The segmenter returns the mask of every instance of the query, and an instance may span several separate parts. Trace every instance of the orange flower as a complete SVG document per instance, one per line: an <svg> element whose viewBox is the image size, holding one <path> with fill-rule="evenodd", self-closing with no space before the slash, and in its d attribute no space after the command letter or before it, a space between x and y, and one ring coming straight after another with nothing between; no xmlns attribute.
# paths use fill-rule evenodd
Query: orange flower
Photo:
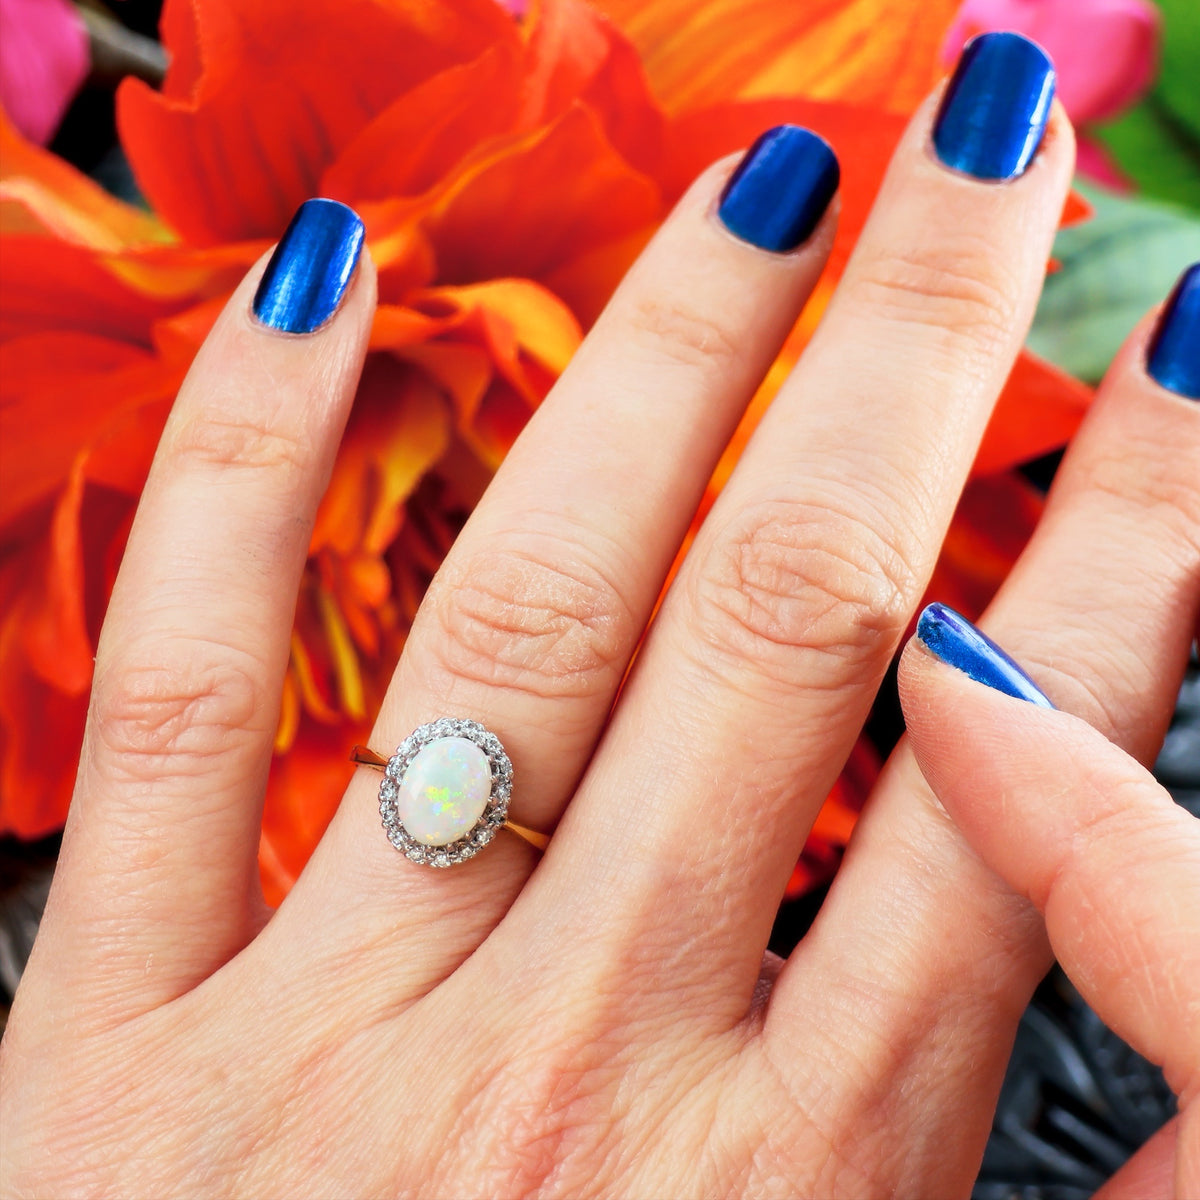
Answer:
<svg viewBox="0 0 1200 1200"><path fill-rule="evenodd" d="M236 280L281 231L295 206L314 193L342 199L361 212L379 275L381 300L357 402L316 524L297 613L259 857L270 897L277 900L305 862L348 780L347 748L366 734L425 586L512 440L555 380L633 257L695 172L783 119L806 124L829 136L844 163L842 227L827 279L735 440L735 454L826 299L868 209L906 113L936 79L938 46L955 6L946 0L828 0L814 7L774 0L603 0L627 34L581 0L544 0L517 23L492 0L254 0L168 0L162 26L172 65L161 94L130 80L118 96L121 139L154 215L123 204L0 121L0 385L5 487L0 503L0 827L31 838L59 827L66 812L98 629L154 445L182 376ZM1079 385L1026 357L1007 390L979 461L989 473L1062 444L1088 399ZM827 847L843 844L872 768L847 775L819 830ZM973 580L978 565L966 554L946 561L952 580ZM1001 519L1019 544L1030 525Z"/></svg>

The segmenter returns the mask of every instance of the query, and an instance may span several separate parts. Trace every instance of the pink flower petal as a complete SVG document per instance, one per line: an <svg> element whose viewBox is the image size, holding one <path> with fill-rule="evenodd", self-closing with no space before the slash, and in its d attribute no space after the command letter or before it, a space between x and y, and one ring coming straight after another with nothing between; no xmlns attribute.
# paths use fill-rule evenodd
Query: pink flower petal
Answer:
<svg viewBox="0 0 1200 1200"><path fill-rule="evenodd" d="M1129 107L1147 90L1156 75L1161 34L1161 17L1151 0L965 0L943 44L943 55L951 62L967 39L981 32L1006 28L1027 35L1043 46L1055 62L1058 73L1058 96L1076 124L1107 119Z"/></svg>
<svg viewBox="0 0 1200 1200"><path fill-rule="evenodd" d="M44 145L51 140L68 107L90 70L88 33L70 0L0 0L0 102L18 129L30 140Z"/></svg>
<svg viewBox="0 0 1200 1200"><path fill-rule="evenodd" d="M1077 172L1089 180L1115 192L1122 193L1131 193L1135 191L1135 186L1128 176L1124 174L1114 158L1103 144L1080 132L1077 136Z"/></svg>

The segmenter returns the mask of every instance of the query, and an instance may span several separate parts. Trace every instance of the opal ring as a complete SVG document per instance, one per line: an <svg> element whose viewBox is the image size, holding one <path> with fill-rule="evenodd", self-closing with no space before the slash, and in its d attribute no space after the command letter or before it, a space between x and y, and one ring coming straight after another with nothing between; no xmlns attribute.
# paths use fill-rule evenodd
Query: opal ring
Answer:
<svg viewBox="0 0 1200 1200"><path fill-rule="evenodd" d="M444 868L468 860L489 843L500 829L506 828L542 852L547 847L549 836L508 821L507 813L512 785L512 765L498 737L482 725L469 719L443 718L419 727L402 742L390 759L357 745L350 756L353 762L385 771L378 795L383 828L394 847L413 863Z"/></svg>

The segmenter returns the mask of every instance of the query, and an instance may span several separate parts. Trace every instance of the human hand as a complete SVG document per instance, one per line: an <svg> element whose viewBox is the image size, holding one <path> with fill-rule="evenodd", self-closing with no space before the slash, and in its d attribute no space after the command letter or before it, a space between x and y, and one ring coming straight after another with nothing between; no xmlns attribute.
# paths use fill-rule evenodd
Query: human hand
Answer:
<svg viewBox="0 0 1200 1200"><path fill-rule="evenodd" d="M1107 1023L1151 1061L1161 1064L1181 1107L1178 1113L1101 1192L1105 1197L1200 1196L1200 822L1178 805L1144 768L1085 721L1057 711L1034 692L1018 698L987 686L998 648L977 641L977 633L953 614L941 617L931 605L901 661L900 688L913 751L934 791L987 864L1043 914L1052 949L1087 1001Z"/></svg>
<svg viewBox="0 0 1200 1200"><path fill-rule="evenodd" d="M693 544L610 716L614 698L715 460L820 272L833 232L830 161L804 134L780 134L713 213L732 163L706 172L653 241L496 477L431 588L379 717L374 743L384 748L439 714L472 716L498 732L516 765L513 819L555 833L544 859L505 834L470 863L434 872L399 858L377 826L377 778L360 771L308 868L274 915L258 893L255 850L296 590L312 520L364 355L375 297L371 262L353 263L354 222L318 206L301 228L334 233L297 260L287 242L259 316L311 334L285 337L250 316L261 264L232 299L182 388L148 482L99 648L91 714L59 872L3 1044L4 1180L14 1194L429 1195L964 1194L977 1167L1015 1022L1047 959L1040 919L976 858L901 750L880 782L817 926L785 966L763 951L793 861L919 601L989 412L1027 328L1072 168L1071 132L1057 109L1031 166L1001 184L946 170L954 122L930 149L934 101L914 118L826 317ZM1200 437L1197 412L1144 375L1144 328L1123 355L1032 546L996 606L1001 635L1059 702L1146 759L1169 711L1197 608L1196 479L1184 464ZM1014 145L1016 96L986 96L967 80L951 108L992 130L984 149ZM1099 596L1104 606L1087 638L1070 619Z"/></svg>

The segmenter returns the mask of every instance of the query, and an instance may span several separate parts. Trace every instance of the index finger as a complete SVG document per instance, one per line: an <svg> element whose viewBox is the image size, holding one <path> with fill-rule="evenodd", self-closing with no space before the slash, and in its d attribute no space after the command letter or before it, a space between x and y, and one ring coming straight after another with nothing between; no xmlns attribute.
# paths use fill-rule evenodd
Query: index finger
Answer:
<svg viewBox="0 0 1200 1200"><path fill-rule="evenodd" d="M374 272L358 268L364 226L351 210L331 200L303 204L269 262L250 272L221 315L182 386L156 453L100 637L90 713L60 867L40 941L52 943L56 988L86 980L89 1012L146 1009L185 991L238 951L262 924L262 903L256 864L261 812L299 583L313 522L362 367L374 306Z"/></svg>

